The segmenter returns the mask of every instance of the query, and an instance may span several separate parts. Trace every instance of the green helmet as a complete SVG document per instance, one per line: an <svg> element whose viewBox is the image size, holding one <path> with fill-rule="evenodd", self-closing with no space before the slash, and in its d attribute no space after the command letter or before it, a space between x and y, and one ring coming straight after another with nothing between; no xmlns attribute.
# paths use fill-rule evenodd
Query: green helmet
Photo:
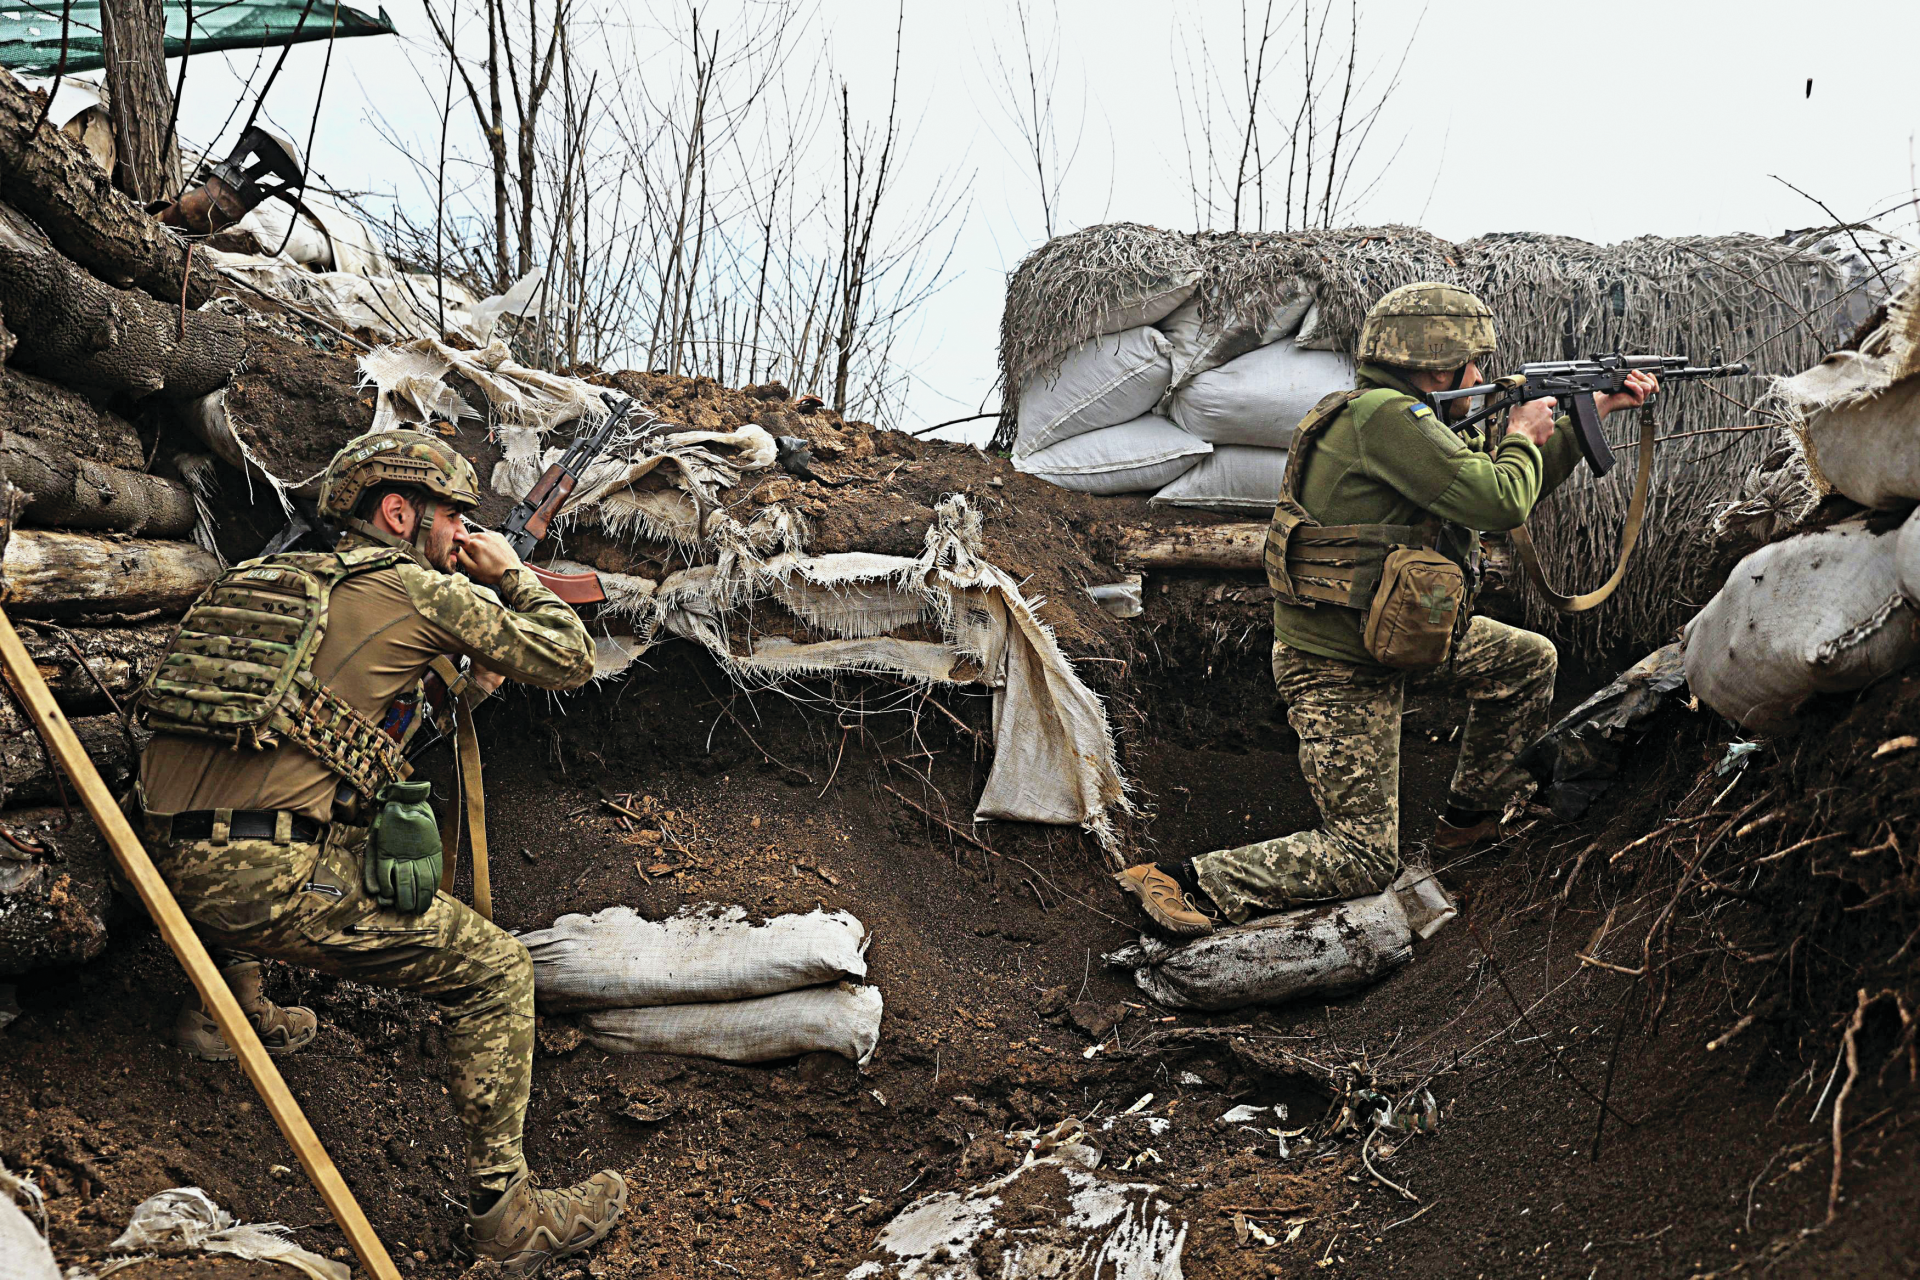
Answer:
<svg viewBox="0 0 1920 1280"><path fill-rule="evenodd" d="M1492 311L1477 296L1458 286L1435 282L1418 282L1392 290L1375 303L1362 325L1356 355L1360 362L1431 371L1451 371L1493 353L1497 342Z"/></svg>
<svg viewBox="0 0 1920 1280"><path fill-rule="evenodd" d="M447 502L460 511L473 510L481 499L474 467L447 442L421 430L402 429L365 434L352 440L334 456L323 477L317 505L322 516L373 539L413 551L424 564L434 509L425 509L411 543L354 516L354 508L367 491L382 484L406 484Z"/></svg>

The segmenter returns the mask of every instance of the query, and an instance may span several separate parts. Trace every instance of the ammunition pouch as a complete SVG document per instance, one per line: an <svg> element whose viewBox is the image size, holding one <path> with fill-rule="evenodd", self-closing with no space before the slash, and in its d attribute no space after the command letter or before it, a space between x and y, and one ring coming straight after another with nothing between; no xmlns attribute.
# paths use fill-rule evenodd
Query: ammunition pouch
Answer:
<svg viewBox="0 0 1920 1280"><path fill-rule="evenodd" d="M1370 656L1382 665L1404 669L1429 668L1447 660L1455 637L1470 616L1476 578L1454 529L1435 517L1418 525L1367 524L1323 527L1299 503L1298 488L1306 457L1327 426L1368 388L1328 395L1302 420L1293 437L1281 493L1268 531L1263 557L1268 583L1282 603L1307 609L1326 604L1366 613L1363 643Z"/></svg>

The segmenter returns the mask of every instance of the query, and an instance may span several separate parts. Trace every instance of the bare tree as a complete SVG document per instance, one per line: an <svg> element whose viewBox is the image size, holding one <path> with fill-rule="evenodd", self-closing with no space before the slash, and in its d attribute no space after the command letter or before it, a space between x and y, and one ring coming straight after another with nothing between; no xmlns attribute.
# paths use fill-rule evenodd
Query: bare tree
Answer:
<svg viewBox="0 0 1920 1280"><path fill-rule="evenodd" d="M1043 30L1028 0L1014 0L1013 9L1018 44L1010 50L993 41L991 66L986 68L998 107L1011 121L1018 147L1008 147L1023 168L1029 170L1037 195L1045 237L1050 239L1061 231L1062 190L1084 139L1085 121L1084 103L1072 141L1063 145L1056 104L1061 40L1057 7L1051 6L1051 23Z"/></svg>
<svg viewBox="0 0 1920 1280"><path fill-rule="evenodd" d="M107 0L101 10L110 114L116 152L115 185L143 203L172 197L180 182L179 154L169 128L174 97L165 77L164 40L165 15L162 0Z"/></svg>

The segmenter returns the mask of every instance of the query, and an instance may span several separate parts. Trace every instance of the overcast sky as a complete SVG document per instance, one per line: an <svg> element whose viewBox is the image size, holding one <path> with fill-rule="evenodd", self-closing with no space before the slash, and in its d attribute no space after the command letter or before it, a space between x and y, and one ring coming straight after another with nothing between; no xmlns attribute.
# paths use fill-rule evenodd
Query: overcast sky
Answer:
<svg viewBox="0 0 1920 1280"><path fill-rule="evenodd" d="M1521 229L1609 242L1644 234L1774 233L1829 221L1818 206L1773 178L1777 174L1851 220L1879 214L1882 227L1920 242L1913 207L1920 106L1911 68L1920 43L1920 2L1905 0L1797 4L1630 0L1601 5L1519 0L1359 0L1361 68L1382 83L1404 56L1399 82L1355 170L1354 190L1373 184L1347 221L1417 223L1447 239ZM902 95L913 143L900 189L905 200L956 169L971 175L971 198L947 282L906 337L915 380L907 423L931 423L993 406L994 346L1006 273L1045 237L1036 192L994 85L994 39L1011 46L1014 0L907 0ZM1029 8L1043 33L1059 32L1056 102L1062 138L1080 141L1063 187L1057 230L1120 219L1190 229L1196 225L1175 69L1196 66L1202 39L1221 63L1238 54L1239 1L1033 0ZM379 189L403 180L404 163L369 121L372 101L426 152L437 138L434 93L421 83L432 36L416 0L387 5L402 35L339 42L312 163L336 187ZM820 0L813 43L826 50L814 74L846 77L857 100L883 102L891 64L895 6L866 0ZM212 142L258 60L250 53L193 58L182 113L183 137ZM296 48L267 103L268 114L304 143L326 46ZM641 28L685 10L633 2L617 9ZM1281 62L1271 100L1290 103L1299 95L1292 55ZM752 0L710 4L711 20L723 26Z"/></svg>

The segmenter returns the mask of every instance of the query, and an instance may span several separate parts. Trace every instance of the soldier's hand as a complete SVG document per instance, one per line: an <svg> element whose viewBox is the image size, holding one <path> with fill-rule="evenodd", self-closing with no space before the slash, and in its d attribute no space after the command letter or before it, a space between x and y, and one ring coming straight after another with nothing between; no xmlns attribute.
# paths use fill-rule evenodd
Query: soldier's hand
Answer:
<svg viewBox="0 0 1920 1280"><path fill-rule="evenodd" d="M1554 411L1557 403L1554 398L1549 397L1524 403L1511 410L1509 418L1509 432L1522 435L1538 446L1544 446L1555 432Z"/></svg>
<svg viewBox="0 0 1920 1280"><path fill-rule="evenodd" d="M456 567L475 581L490 586L497 584L508 571L522 566L522 562L505 537L496 531L463 529L455 537Z"/></svg>
<svg viewBox="0 0 1920 1280"><path fill-rule="evenodd" d="M1636 370L1627 374L1623 391L1603 396L1595 396L1595 404L1598 415L1601 419L1618 409L1636 408L1643 404L1648 397L1658 390L1658 379L1646 371Z"/></svg>

